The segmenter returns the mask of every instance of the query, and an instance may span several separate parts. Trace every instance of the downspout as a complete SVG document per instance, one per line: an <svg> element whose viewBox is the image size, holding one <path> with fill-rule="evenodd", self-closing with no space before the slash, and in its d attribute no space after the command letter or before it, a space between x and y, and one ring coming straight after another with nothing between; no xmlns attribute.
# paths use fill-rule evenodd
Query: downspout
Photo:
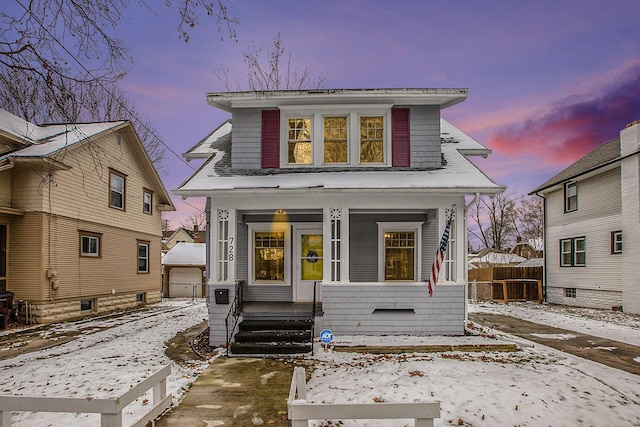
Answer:
<svg viewBox="0 0 640 427"><path fill-rule="evenodd" d="M478 201L480 197L480 193L476 192L473 199L469 204L465 205L463 219L464 217L464 230L465 230L463 242L464 244L464 253L467 254L468 243L467 220L467 214L469 209L475 205ZM463 261L464 263L463 271L464 271L464 315L465 329L468 319L468 310L467 306L468 298L468 281L467 256L465 256Z"/></svg>

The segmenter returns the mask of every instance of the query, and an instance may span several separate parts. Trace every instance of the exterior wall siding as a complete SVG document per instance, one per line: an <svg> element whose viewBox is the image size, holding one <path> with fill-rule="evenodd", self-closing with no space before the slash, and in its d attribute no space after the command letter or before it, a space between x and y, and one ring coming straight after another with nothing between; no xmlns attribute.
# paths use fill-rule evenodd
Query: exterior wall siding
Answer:
<svg viewBox="0 0 640 427"><path fill-rule="evenodd" d="M438 106L429 106L417 107L413 106L410 110L410 122L411 166L417 168L423 168L434 169L441 167L441 149L440 110Z"/></svg>
<svg viewBox="0 0 640 427"><path fill-rule="evenodd" d="M7 290L15 293L15 299L40 300L46 298L42 284L44 279L44 256L42 242L44 238L43 231L44 214L36 212L27 212L24 216L16 217L8 227L9 237L9 246L7 264Z"/></svg>
<svg viewBox="0 0 640 427"><path fill-rule="evenodd" d="M0 207L12 207L12 175L11 170L0 172Z"/></svg>
<svg viewBox="0 0 640 427"><path fill-rule="evenodd" d="M233 111L232 123L233 121L231 164L233 168L240 169L261 169L261 140L262 118L261 109L237 109Z"/></svg>
<svg viewBox="0 0 640 427"><path fill-rule="evenodd" d="M611 254L611 231L622 230L619 167L597 176L578 182L578 210L574 212L564 213L564 197L562 188L547 195L547 223L545 251L546 251L547 289L557 288L576 288L581 290L621 292L623 261L623 254ZM560 239L585 236L586 246L586 267L560 267Z"/></svg>
<svg viewBox="0 0 640 427"><path fill-rule="evenodd" d="M436 287L433 297L429 298L426 285L378 284L323 285L323 327L330 329L336 335L415 335L419 336L430 335L464 335L464 285L440 285Z"/></svg>

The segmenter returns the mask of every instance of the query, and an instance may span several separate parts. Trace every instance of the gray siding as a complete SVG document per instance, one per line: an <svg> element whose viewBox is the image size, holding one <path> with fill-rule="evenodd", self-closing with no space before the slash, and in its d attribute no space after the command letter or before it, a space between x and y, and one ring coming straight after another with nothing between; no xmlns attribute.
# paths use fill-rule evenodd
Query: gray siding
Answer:
<svg viewBox="0 0 640 427"><path fill-rule="evenodd" d="M350 244L349 248L350 258L349 269L350 281L355 282L378 282L378 222L423 222L421 240L421 275L423 280L427 278L430 271L437 244L437 226L434 213L430 214L405 214L401 215L383 214L350 214L349 240Z"/></svg>
<svg viewBox="0 0 640 427"><path fill-rule="evenodd" d="M352 284L348 285L323 285L323 327L331 330L336 335L412 335L416 336L437 335L464 335L464 285L441 285L437 287L432 298L428 296L427 285L377 284Z"/></svg>
<svg viewBox="0 0 640 427"><path fill-rule="evenodd" d="M578 182L578 210L564 214L564 193L562 189L547 194L545 244L547 277L547 288L577 288L579 295L595 295L585 291L606 292L622 292L622 277L624 256L620 254L611 254L611 232L623 229L621 210L620 168L616 168ZM584 237L586 244L586 267L560 267L560 239ZM548 301L576 305L576 298L564 303L564 295L562 291L560 299L555 298L550 292ZM607 296L602 302L603 307L609 303ZM583 302L594 307L594 302L588 302L589 298Z"/></svg>
<svg viewBox="0 0 640 427"><path fill-rule="evenodd" d="M441 165L441 149L440 110L438 106L410 107L410 133L411 155L411 167L418 168L439 168Z"/></svg>
<svg viewBox="0 0 640 427"><path fill-rule="evenodd" d="M233 125L232 138L232 149L231 160L232 168L239 169L261 169L261 134L262 118L261 109L237 109L233 111L232 121Z"/></svg>

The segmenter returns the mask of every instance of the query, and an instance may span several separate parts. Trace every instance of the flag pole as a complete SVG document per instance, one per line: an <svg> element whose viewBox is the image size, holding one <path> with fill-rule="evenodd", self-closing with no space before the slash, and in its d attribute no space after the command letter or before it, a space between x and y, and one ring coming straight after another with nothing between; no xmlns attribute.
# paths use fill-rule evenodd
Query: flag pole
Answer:
<svg viewBox="0 0 640 427"><path fill-rule="evenodd" d="M447 249L451 226L455 210L456 204L453 204L442 235L432 266L431 273L429 278L428 287L429 296L432 297L444 259Z"/></svg>

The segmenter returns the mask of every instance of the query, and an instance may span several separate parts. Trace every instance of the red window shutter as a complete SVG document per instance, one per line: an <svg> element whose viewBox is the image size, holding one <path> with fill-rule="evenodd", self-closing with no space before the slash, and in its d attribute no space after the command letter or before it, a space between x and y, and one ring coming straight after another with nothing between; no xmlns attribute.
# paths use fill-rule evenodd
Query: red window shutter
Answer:
<svg viewBox="0 0 640 427"><path fill-rule="evenodd" d="M263 110L262 115L261 153L261 164L262 168L279 168L280 154L280 110Z"/></svg>
<svg viewBox="0 0 640 427"><path fill-rule="evenodd" d="M391 110L392 126L392 166L397 167L410 167L410 127L409 123L410 111L408 108L394 108Z"/></svg>

